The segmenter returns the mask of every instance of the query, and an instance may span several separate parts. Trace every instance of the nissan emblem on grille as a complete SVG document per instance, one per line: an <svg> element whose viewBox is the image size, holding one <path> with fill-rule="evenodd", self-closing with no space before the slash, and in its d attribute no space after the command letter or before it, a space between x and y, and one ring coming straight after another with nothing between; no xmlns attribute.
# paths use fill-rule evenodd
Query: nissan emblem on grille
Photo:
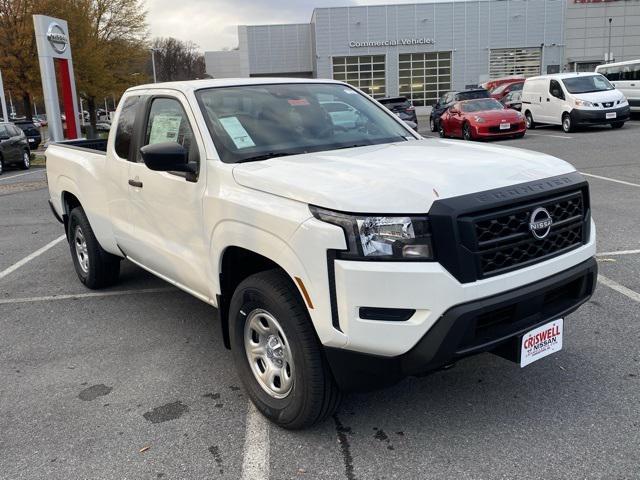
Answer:
<svg viewBox="0 0 640 480"><path fill-rule="evenodd" d="M533 211L531 215L529 224L529 228L535 238L539 239L543 239L548 236L553 221L549 213L546 209L542 207L538 207Z"/></svg>

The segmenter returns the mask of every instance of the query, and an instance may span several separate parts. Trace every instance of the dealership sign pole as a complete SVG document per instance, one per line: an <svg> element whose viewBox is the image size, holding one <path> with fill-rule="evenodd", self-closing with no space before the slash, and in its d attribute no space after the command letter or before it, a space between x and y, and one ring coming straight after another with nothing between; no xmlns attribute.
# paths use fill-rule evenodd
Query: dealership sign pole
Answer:
<svg viewBox="0 0 640 480"><path fill-rule="evenodd" d="M42 15L33 15L45 107L50 135L53 141L60 141L65 138L71 139L80 138L80 128L77 115L78 107L67 21ZM59 78L63 104L66 118L64 132L60 112L57 77Z"/></svg>

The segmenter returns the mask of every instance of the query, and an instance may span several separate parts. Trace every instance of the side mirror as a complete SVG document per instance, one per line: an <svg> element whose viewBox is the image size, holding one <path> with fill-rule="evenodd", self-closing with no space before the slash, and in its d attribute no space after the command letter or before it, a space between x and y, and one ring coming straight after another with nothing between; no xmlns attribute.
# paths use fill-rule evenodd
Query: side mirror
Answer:
<svg viewBox="0 0 640 480"><path fill-rule="evenodd" d="M181 145L174 142L163 142L158 144L146 145L140 149L141 156L146 166L151 170L156 171L196 173L194 166L188 163L188 151Z"/></svg>

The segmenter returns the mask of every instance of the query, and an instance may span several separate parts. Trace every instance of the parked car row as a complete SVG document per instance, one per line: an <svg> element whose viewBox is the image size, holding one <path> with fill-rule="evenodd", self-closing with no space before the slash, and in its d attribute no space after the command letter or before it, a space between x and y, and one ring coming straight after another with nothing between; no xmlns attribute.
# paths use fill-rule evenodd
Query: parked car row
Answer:
<svg viewBox="0 0 640 480"><path fill-rule="evenodd" d="M0 176L8 166L18 166L19 168L26 169L30 168L30 152L29 143L23 130L22 130L12 123L6 122L0 123Z"/></svg>
<svg viewBox="0 0 640 480"><path fill-rule="evenodd" d="M483 85L494 89L482 88L448 92L434 105L430 114L430 128L432 132L438 131L441 137L460 137L466 140L501 137L522 137L527 129L533 129L539 124L560 125L565 132L570 132L579 126L590 125L611 125L613 129L621 128L630 117L631 110L640 110L640 61L600 66L596 72L580 72L546 75L528 78L510 77L489 82ZM597 72L604 72L624 85L624 94L602 74Z"/></svg>

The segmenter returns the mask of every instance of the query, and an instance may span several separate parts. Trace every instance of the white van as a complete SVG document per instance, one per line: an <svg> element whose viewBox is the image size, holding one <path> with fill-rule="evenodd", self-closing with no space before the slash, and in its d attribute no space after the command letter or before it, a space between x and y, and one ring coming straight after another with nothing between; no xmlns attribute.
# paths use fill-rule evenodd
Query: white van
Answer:
<svg viewBox="0 0 640 480"><path fill-rule="evenodd" d="M640 112L640 59L628 61L606 64L596 67L596 72L605 76L612 84L615 87L623 93L627 99L629 103L631 111Z"/></svg>
<svg viewBox="0 0 640 480"><path fill-rule="evenodd" d="M614 128L621 128L630 116L630 109L626 97L612 85L603 75L596 73L580 73L576 72L532 77L525 80L522 95L522 111L526 118L528 128L535 128L536 123L562 125L564 132L569 132L579 125L586 125L609 124Z"/></svg>

